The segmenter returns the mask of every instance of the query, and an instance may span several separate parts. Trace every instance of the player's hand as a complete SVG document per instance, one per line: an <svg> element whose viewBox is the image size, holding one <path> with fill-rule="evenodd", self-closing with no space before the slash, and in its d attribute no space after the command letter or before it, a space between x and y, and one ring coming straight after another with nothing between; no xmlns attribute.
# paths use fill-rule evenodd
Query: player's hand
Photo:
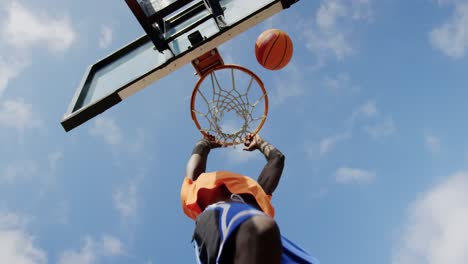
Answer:
<svg viewBox="0 0 468 264"><path fill-rule="evenodd" d="M215 137L209 134L206 134L201 141L203 141L207 143L210 148L210 149L222 147L223 145L216 141Z"/></svg>
<svg viewBox="0 0 468 264"><path fill-rule="evenodd" d="M242 150L248 151L252 151L258 149L263 141L263 139L259 136L261 135L255 134L256 135L249 134L247 137L245 142L244 143L245 148Z"/></svg>

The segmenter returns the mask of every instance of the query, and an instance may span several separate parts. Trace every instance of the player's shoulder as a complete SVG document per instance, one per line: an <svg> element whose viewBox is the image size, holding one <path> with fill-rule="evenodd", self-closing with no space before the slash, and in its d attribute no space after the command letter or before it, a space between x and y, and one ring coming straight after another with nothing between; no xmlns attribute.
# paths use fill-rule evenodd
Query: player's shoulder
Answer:
<svg viewBox="0 0 468 264"><path fill-rule="evenodd" d="M206 179L220 179L239 178L249 178L250 180L250 177L236 172L222 170L216 171L205 172L199 175L198 180L203 178Z"/></svg>

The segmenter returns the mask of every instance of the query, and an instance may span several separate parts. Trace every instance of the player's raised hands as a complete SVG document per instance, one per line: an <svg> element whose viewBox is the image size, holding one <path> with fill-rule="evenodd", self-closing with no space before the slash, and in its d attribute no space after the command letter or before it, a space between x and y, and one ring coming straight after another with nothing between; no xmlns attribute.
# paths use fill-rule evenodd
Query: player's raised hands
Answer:
<svg viewBox="0 0 468 264"><path fill-rule="evenodd" d="M260 137L261 136L257 134L253 135L252 134L248 135L244 144L245 146L244 150L247 151L252 151L260 148L260 145L265 141Z"/></svg>
<svg viewBox="0 0 468 264"><path fill-rule="evenodd" d="M204 134L204 136L200 141L200 142L204 142L210 149L222 147L224 146L218 142L215 137L209 134Z"/></svg>

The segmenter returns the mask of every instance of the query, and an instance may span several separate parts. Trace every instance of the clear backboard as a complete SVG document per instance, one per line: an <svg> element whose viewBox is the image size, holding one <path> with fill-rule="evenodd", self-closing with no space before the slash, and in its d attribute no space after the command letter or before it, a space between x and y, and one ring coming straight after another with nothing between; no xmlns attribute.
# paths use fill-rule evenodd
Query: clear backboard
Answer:
<svg viewBox="0 0 468 264"><path fill-rule="evenodd" d="M279 12L287 8L299 0L126 0L129 7L147 34L141 37L105 58L90 66L85 73L61 122L65 130L69 131L96 116L140 90L144 88L233 38L239 34Z"/></svg>

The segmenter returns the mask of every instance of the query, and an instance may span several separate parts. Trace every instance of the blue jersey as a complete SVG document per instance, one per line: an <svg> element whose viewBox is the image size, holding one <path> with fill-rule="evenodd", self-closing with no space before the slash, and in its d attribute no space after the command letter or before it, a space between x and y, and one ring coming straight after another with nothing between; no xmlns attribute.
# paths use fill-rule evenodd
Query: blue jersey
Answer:
<svg viewBox="0 0 468 264"><path fill-rule="evenodd" d="M196 227L194 238L194 244L198 263L205 264L218 263L222 254L224 245L232 233L244 222L250 218L257 215L267 215L262 212L247 204L239 202L221 202L208 206L200 216L203 219L197 219L197 222L209 222L200 227ZM298 263L305 264L318 264L319 262L306 251L283 236L281 234L281 240L283 249L282 254L282 264ZM210 245L205 244L205 240L213 241ZM216 226L212 225L216 222Z"/></svg>

